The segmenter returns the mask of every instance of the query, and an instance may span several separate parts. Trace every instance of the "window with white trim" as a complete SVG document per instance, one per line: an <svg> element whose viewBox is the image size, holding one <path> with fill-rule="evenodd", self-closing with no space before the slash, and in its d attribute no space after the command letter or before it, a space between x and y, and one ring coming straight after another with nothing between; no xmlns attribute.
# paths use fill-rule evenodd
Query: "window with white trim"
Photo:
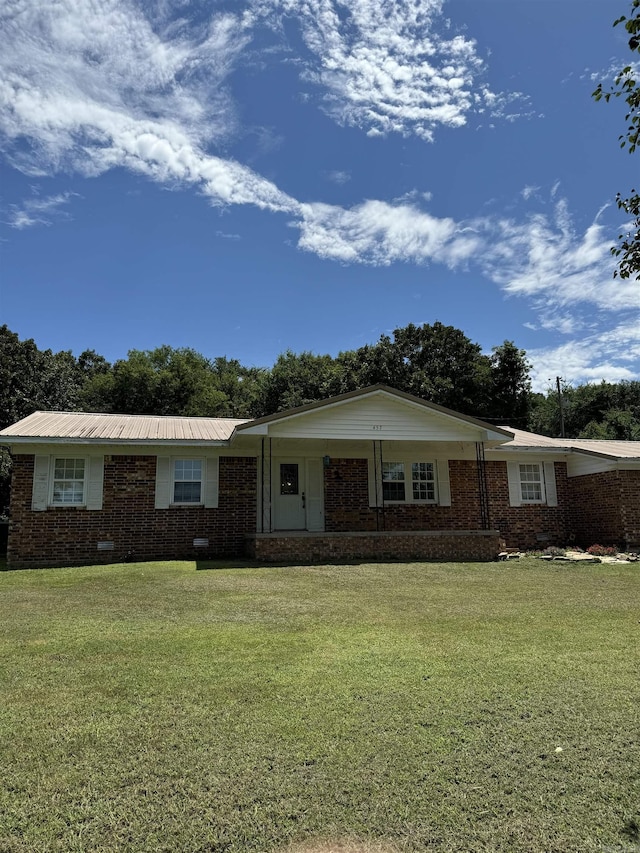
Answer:
<svg viewBox="0 0 640 853"><path fill-rule="evenodd" d="M436 479L435 464L431 462L389 461L382 464L382 495L385 503L436 503Z"/></svg>
<svg viewBox="0 0 640 853"><path fill-rule="evenodd" d="M519 470L520 494L522 503L542 503L544 500L544 480L540 463L519 463Z"/></svg>
<svg viewBox="0 0 640 853"><path fill-rule="evenodd" d="M56 506L83 506L86 502L86 480L88 467L86 458L75 458L55 457L52 461L51 490L50 504Z"/></svg>
<svg viewBox="0 0 640 853"><path fill-rule="evenodd" d="M172 480L172 504L203 504L203 459L175 459L173 463Z"/></svg>

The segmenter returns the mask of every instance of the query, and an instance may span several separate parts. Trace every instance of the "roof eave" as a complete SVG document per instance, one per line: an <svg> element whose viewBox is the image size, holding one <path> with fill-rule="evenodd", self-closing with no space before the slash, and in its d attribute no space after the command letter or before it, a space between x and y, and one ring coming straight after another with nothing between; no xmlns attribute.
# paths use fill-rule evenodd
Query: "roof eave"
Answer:
<svg viewBox="0 0 640 853"><path fill-rule="evenodd" d="M96 438L37 436L0 436L0 442L3 446L24 445L70 445L68 444L97 446L101 445L136 446L157 446L165 444L173 446L208 447L215 446L229 446L230 439L168 439L164 438L148 439L100 438ZM6 443L2 439L7 439Z"/></svg>

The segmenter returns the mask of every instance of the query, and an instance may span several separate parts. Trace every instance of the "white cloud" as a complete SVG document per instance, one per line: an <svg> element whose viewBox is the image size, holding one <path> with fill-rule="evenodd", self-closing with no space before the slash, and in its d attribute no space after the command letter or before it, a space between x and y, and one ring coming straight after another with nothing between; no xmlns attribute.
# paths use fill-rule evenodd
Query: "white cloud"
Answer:
<svg viewBox="0 0 640 853"><path fill-rule="evenodd" d="M91 176L120 165L160 181L194 183L217 204L252 204L271 210L295 210L297 203L271 183L240 163L208 153L207 146L224 138L234 124L233 108L224 88L225 77L248 40L242 20L226 13L213 17L207 26L187 36L182 22L150 21L129 0L104 0L99 5L89 0L25 0L16 16L7 16L0 31L0 140L10 162L27 173L46 174L68 168Z"/></svg>
<svg viewBox="0 0 640 853"><path fill-rule="evenodd" d="M334 170L327 173L328 180L335 184L342 185L350 181L351 179L351 175L349 171Z"/></svg>
<svg viewBox="0 0 640 853"><path fill-rule="evenodd" d="M461 127L471 112L483 112L513 120L517 114L506 115L506 106L513 102L524 103L524 97L518 93L495 93L480 82L485 71L484 61L480 58L475 41L460 34L448 35L442 16L443 0L418 0L404 3L391 0L358 0L349 4L332 0L256 0L254 11L277 28L282 27L282 17L296 19L309 52L302 78L318 86L322 92L324 109L340 124L359 127L372 137L395 133L417 136L431 142L438 126Z"/></svg>
<svg viewBox="0 0 640 853"><path fill-rule="evenodd" d="M292 223L301 229L299 247L325 258L352 263L364 263L385 266L397 261L409 261L419 263L438 261L453 267L470 257L478 245L476 236L460 232L454 220L447 218L440 219L409 205L397 205L370 200L350 209L319 203L301 205L303 220Z"/></svg>
<svg viewBox="0 0 640 853"><path fill-rule="evenodd" d="M7 224L11 227L18 230L39 225L51 225L54 219L69 218L69 213L61 208L66 205L78 194L68 192L58 194L41 198L37 197L27 199L20 205L11 205L8 212Z"/></svg>
<svg viewBox="0 0 640 853"><path fill-rule="evenodd" d="M533 365L532 376L534 390L544 391L556 376L561 376L566 383L575 384L606 381L615 382L640 378L637 367L640 360L640 325L636 320L623 322L606 331L600 332L551 348L529 350L527 354Z"/></svg>
<svg viewBox="0 0 640 853"><path fill-rule="evenodd" d="M522 189L521 194L524 200L529 200L530 197L535 195L541 188L538 186L533 186L527 185Z"/></svg>
<svg viewBox="0 0 640 853"><path fill-rule="evenodd" d="M492 222L486 219L477 226L494 236L481 261L482 267L488 276L502 287L506 293L531 298L539 311L554 316L568 306L587 303L604 311L640 309L640 289L635 282L613 280L615 260L610 254L611 234L603 225L592 222L581 234L574 229L566 200L561 200L556 203L552 216L533 214L521 221L503 219Z"/></svg>

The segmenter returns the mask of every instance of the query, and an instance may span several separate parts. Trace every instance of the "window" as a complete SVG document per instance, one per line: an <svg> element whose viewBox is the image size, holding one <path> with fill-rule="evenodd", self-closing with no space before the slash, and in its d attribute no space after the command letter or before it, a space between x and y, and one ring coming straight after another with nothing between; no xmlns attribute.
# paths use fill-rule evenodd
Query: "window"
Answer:
<svg viewBox="0 0 640 853"><path fill-rule="evenodd" d="M382 481L383 485L383 499L385 502L390 501L405 501L405 484L404 463L400 462L385 462L383 465Z"/></svg>
<svg viewBox="0 0 640 853"><path fill-rule="evenodd" d="M51 504L59 506L81 506L85 504L85 487L87 467L86 458L53 458L53 475L51 479Z"/></svg>
<svg viewBox="0 0 640 853"><path fill-rule="evenodd" d="M434 462L406 462L384 462L382 469L382 493L384 502L395 502L436 503L436 494L435 467ZM410 471L410 482L407 482L407 475Z"/></svg>
<svg viewBox="0 0 640 853"><path fill-rule="evenodd" d="M172 502L176 504L202 504L202 483L203 461L199 459L175 459L173 468Z"/></svg>
<svg viewBox="0 0 640 853"><path fill-rule="evenodd" d="M412 465L412 488L414 501L428 501L435 502L435 475L434 464L431 462L414 462Z"/></svg>
<svg viewBox="0 0 640 853"><path fill-rule="evenodd" d="M540 463L528 463L519 465L520 493L522 502L531 503L541 503L543 500L543 481Z"/></svg>

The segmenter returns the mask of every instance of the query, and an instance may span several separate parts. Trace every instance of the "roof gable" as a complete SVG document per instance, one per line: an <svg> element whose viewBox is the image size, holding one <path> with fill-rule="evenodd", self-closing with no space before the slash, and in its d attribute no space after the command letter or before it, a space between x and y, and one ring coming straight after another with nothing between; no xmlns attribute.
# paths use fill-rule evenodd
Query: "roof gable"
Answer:
<svg viewBox="0 0 640 853"><path fill-rule="evenodd" d="M247 423L236 428L238 434L268 435L273 437L413 441L487 441L504 442L513 437L511 433L480 421L384 386L374 386L362 390L343 395Z"/></svg>

